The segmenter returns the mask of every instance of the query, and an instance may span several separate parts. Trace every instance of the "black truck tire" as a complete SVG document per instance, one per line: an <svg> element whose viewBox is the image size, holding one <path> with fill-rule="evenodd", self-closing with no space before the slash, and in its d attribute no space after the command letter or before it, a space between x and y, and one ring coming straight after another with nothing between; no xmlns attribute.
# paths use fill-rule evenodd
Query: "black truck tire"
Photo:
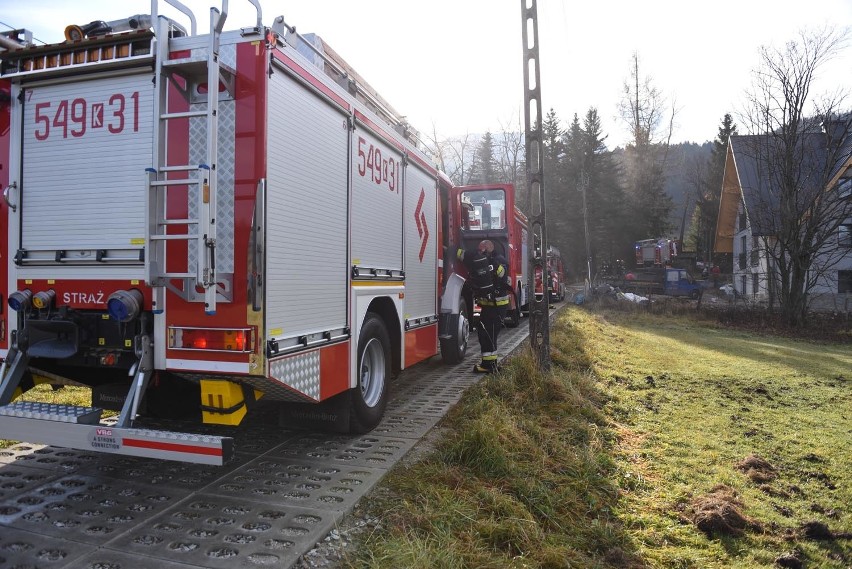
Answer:
<svg viewBox="0 0 852 569"><path fill-rule="evenodd" d="M350 420L350 431L354 433L365 433L370 431L381 421L387 404L392 361L389 335L383 321L373 313L367 315L361 330L358 343L358 385L352 390Z"/></svg>
<svg viewBox="0 0 852 569"><path fill-rule="evenodd" d="M461 299L459 310L459 314L451 316L450 331L450 338L440 338L440 344L442 360L447 364L456 364L461 362L464 358L467 350L470 331L470 323L468 318L467 305L464 299Z"/></svg>

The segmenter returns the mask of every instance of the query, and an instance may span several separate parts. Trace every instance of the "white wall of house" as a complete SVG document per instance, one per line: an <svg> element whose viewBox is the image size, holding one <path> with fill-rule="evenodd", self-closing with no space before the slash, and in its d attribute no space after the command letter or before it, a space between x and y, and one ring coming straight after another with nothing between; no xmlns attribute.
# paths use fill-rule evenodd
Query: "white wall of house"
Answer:
<svg viewBox="0 0 852 569"><path fill-rule="evenodd" d="M762 238L753 236L748 217L741 202L738 210L736 230L733 243L733 285L738 295L750 301L758 303L768 302L770 294L770 275L768 267L773 266ZM826 245L825 251L815 263L831 263L831 267L824 272L810 292L810 308L814 310L827 311L852 312L852 291L848 287L849 280L852 276L852 218L848 225L838 231L836 239Z"/></svg>
<svg viewBox="0 0 852 569"><path fill-rule="evenodd" d="M852 219L848 219L838 231L835 240L827 244L817 261L832 264L818 280L811 292L811 308L819 310L837 310L843 312L852 312L852 291L848 287L849 280L852 276Z"/></svg>
<svg viewBox="0 0 852 569"><path fill-rule="evenodd" d="M733 285L738 295L756 302L766 301L768 297L769 286L767 269L769 265L766 253L761 239L752 235L752 231L744 205L741 201L738 210L733 246Z"/></svg>

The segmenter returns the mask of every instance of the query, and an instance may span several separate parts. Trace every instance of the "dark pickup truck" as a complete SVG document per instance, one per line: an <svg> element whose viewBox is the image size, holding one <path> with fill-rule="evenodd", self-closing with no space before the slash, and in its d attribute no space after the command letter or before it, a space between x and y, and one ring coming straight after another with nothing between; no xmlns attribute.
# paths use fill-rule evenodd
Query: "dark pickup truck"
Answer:
<svg viewBox="0 0 852 569"><path fill-rule="evenodd" d="M691 275L686 269L666 267L661 268L642 268L630 271L621 278L609 280L609 284L620 289L624 292L630 292L643 295L651 295L686 296L693 299L699 299L702 293L702 287Z"/></svg>

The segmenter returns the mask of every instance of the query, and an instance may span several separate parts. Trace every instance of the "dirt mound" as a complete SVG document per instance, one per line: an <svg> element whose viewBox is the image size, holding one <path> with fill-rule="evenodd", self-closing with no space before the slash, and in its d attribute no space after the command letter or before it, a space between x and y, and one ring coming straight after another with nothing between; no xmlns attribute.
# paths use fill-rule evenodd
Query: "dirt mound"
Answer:
<svg viewBox="0 0 852 569"><path fill-rule="evenodd" d="M803 566L803 561L799 557L798 552L791 552L782 555L775 559L775 564L780 567L791 569L801 569Z"/></svg>
<svg viewBox="0 0 852 569"><path fill-rule="evenodd" d="M749 479L758 484L764 484L773 480L777 477L777 470L768 461L757 455L751 454L743 460L735 465L736 469L744 473Z"/></svg>
<svg viewBox="0 0 852 569"><path fill-rule="evenodd" d="M801 536L807 539L816 540L831 540L835 537L833 533L826 524L816 521L809 521L802 524L799 530Z"/></svg>
<svg viewBox="0 0 852 569"><path fill-rule="evenodd" d="M756 523L740 512L740 509L743 505L732 488L725 485L720 485L713 488L707 495L695 500L692 505L692 522L697 528L710 537L717 535L730 535L737 536L741 535L745 529L756 527Z"/></svg>

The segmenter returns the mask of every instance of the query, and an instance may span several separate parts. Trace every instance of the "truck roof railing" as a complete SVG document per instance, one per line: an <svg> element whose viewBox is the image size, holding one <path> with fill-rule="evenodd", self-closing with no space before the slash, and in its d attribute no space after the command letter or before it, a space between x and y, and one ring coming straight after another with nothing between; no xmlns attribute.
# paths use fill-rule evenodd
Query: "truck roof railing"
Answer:
<svg viewBox="0 0 852 569"><path fill-rule="evenodd" d="M197 22L194 13L185 5L177 0L164 0L169 4L188 17L190 21L190 30L189 35L193 36L197 35ZM159 15L159 0L151 0L151 18L153 22L157 22Z"/></svg>
<svg viewBox="0 0 852 569"><path fill-rule="evenodd" d="M155 34L150 27L160 18L160 0L151 0L151 15L135 15L127 19L101 23L96 27L109 32L86 38L82 31L88 26L70 26L66 29L76 30L76 35L64 42L38 46L33 45L31 32L25 29L0 32L0 74L5 78L42 73L75 72L82 67L88 67L96 65L100 68L146 63L153 58ZM188 18L189 30L173 20L162 15L168 22L169 35L197 35L197 20L191 9L178 0L163 0ZM257 14L256 27L244 28L243 33L251 31L259 33L262 29L262 10L258 0L247 0L255 7ZM211 8L225 16L228 9L228 0L223 0L221 9ZM225 17L218 19L224 24ZM125 20L133 23L127 26Z"/></svg>
<svg viewBox="0 0 852 569"><path fill-rule="evenodd" d="M197 22L194 14L190 8L178 0L163 0L168 4L175 8L186 16L190 21L190 35L193 36L197 35ZM257 13L256 24L253 30L259 32L263 29L262 18L262 9L258 0L248 0L255 8ZM152 20L156 22L159 14L159 0L151 0L151 14ZM229 10L229 0L222 0L222 6L219 11L224 16L219 20L224 23Z"/></svg>
<svg viewBox="0 0 852 569"><path fill-rule="evenodd" d="M25 29L17 29L0 32L0 58L2 58L2 54L7 51L12 51L33 46L33 41L32 32Z"/></svg>
<svg viewBox="0 0 852 569"><path fill-rule="evenodd" d="M138 30L133 32L102 36L78 41L32 47L7 52L0 54L0 75L6 78L44 73L68 72L72 73L81 68L96 65L104 69L116 66L125 66L135 63L141 65L153 59L152 44L155 35L149 30Z"/></svg>

